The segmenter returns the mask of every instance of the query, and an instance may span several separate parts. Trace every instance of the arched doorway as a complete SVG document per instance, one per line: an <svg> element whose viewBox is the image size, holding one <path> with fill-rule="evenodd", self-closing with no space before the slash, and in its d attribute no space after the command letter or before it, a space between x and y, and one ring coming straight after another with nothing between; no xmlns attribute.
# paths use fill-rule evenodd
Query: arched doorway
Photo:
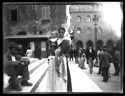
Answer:
<svg viewBox="0 0 125 96"><path fill-rule="evenodd" d="M86 43L86 47L87 49L90 45L91 46L93 47L93 43L92 40L88 40Z"/></svg>
<svg viewBox="0 0 125 96"><path fill-rule="evenodd" d="M111 39L107 41L107 49L108 51L112 51L113 49L113 39L112 41Z"/></svg>
<svg viewBox="0 0 125 96"><path fill-rule="evenodd" d="M98 40L97 43L97 49L103 48L103 41L102 40Z"/></svg>
<svg viewBox="0 0 125 96"><path fill-rule="evenodd" d="M76 48L83 48L83 42L80 40L79 39L76 43Z"/></svg>

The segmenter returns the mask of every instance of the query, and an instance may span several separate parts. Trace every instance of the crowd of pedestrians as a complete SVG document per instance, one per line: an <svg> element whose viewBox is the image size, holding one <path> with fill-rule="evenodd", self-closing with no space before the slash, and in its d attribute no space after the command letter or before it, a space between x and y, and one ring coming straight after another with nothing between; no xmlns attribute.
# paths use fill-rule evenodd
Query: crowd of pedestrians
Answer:
<svg viewBox="0 0 125 96"><path fill-rule="evenodd" d="M108 51L106 46L104 46L96 51L94 50L92 46L89 46L89 47L85 49L81 48L77 48L73 49L71 46L69 53L69 57L70 59L68 60L73 61L73 59L75 59L75 63L79 65L78 66L82 69L86 69L85 66L85 61L88 65L89 66L89 70L90 74L93 74L93 66L96 66L94 65L98 66L99 69L97 74L101 74L101 75L103 78L103 82L108 82L109 78L111 78L110 71L109 69L111 65L111 63L114 65L115 73L112 75L119 76L120 68L120 52L114 47L112 51Z"/></svg>

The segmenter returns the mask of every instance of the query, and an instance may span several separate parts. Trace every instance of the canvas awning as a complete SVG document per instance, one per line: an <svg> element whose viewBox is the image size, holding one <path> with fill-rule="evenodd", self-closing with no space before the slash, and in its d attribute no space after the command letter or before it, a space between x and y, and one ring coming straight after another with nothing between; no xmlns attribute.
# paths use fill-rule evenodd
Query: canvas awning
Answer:
<svg viewBox="0 0 125 96"><path fill-rule="evenodd" d="M24 35L18 36L20 35L16 35L12 36L8 36L4 38L7 39L20 39L23 38L21 39L27 38L25 39L32 38L49 38L51 36L47 35Z"/></svg>

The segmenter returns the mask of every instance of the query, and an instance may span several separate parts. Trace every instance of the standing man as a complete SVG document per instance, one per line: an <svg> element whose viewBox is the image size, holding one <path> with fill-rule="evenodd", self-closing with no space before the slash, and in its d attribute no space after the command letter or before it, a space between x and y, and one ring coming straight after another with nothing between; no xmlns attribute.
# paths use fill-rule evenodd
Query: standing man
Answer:
<svg viewBox="0 0 125 96"><path fill-rule="evenodd" d="M36 46L36 48L34 52L36 58L41 59L41 51L39 47L40 46Z"/></svg>
<svg viewBox="0 0 125 96"><path fill-rule="evenodd" d="M89 49L87 51L87 57L89 65L90 70L90 74L94 73L93 72L93 61L95 58L95 53L92 47L93 46L89 46Z"/></svg>
<svg viewBox="0 0 125 96"><path fill-rule="evenodd" d="M99 69L98 74L99 74L103 73L101 71L101 64L100 59L102 52L103 54L103 49L101 47L100 52L99 51L97 55L98 57Z"/></svg>
<svg viewBox="0 0 125 96"><path fill-rule="evenodd" d="M27 59L23 59L18 53L18 45L16 43L12 42L11 43L9 46L9 53L8 51L5 55L4 53L3 62L4 71L9 77L10 75L9 83L9 87L7 87L13 90L19 91L23 90L22 89L20 85L21 82L21 85L26 86L32 86L32 84L28 82L29 78L30 78L29 75L28 66L30 63L31 62ZM17 77L19 76L20 75L22 76L22 80L20 79L19 81Z"/></svg>
<svg viewBox="0 0 125 96"><path fill-rule="evenodd" d="M74 53L75 59L75 63L78 64L79 62L78 58L79 56L79 49L77 48L75 48Z"/></svg>
<svg viewBox="0 0 125 96"><path fill-rule="evenodd" d="M103 78L103 82L108 82L109 78L109 71L111 60L111 56L106 50L106 46L103 47L103 52L100 57L100 60L102 72Z"/></svg>

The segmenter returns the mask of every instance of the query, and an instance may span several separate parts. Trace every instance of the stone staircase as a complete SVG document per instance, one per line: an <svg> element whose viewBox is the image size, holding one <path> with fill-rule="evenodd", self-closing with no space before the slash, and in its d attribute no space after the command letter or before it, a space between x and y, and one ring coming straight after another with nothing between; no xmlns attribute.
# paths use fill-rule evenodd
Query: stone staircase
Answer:
<svg viewBox="0 0 125 96"><path fill-rule="evenodd" d="M34 85L30 86L22 86L22 91L14 91L6 90L7 86L9 85L8 82L8 81L10 77L8 76L4 73L3 74L3 93L6 94L11 94L9 93L14 94L12 93L16 94L14 93L18 94L29 93L27 94L32 93L34 93L37 88L41 82L45 75L48 69L47 58L42 58L44 59L39 60L35 58L31 58L30 61L31 62L29 66L29 70L30 78L29 82L30 82Z"/></svg>

